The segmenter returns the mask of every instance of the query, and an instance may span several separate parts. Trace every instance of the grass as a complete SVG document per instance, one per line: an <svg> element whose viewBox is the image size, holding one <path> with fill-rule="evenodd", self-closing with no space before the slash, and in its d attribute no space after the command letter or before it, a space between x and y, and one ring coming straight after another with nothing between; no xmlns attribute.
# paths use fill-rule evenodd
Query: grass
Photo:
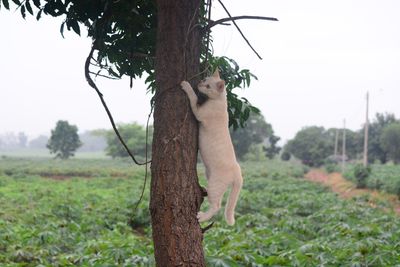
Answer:
<svg viewBox="0 0 400 267"><path fill-rule="evenodd" d="M0 161L0 266L154 266L148 203L148 189L138 210L134 212L133 207L139 195L143 177L143 168L138 168L125 161L79 159L64 162L45 159L15 159L7 158ZM245 182L237 209L235 226L229 228L223 220L222 213L215 218L215 226L205 233L204 246L207 257L208 266L396 266L400 260L400 224L398 218L393 214L368 207L365 199L343 200L323 187L301 179L305 171L302 166L275 161L243 164ZM52 172L69 177L61 180L45 178L41 174Z"/></svg>
<svg viewBox="0 0 400 267"><path fill-rule="evenodd" d="M47 149L32 149L28 148L30 149L20 149L9 151L1 151L0 153L0 157L22 158L45 158L50 159L54 157L54 154L50 154L49 150ZM95 152L81 152L79 151L75 153L75 158L82 159L105 159L109 157L105 154L106 153L101 151Z"/></svg>

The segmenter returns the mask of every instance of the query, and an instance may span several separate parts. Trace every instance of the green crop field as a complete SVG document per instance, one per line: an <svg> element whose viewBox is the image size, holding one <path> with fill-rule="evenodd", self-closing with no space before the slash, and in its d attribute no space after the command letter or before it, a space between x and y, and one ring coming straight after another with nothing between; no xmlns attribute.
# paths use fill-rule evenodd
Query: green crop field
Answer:
<svg viewBox="0 0 400 267"><path fill-rule="evenodd" d="M371 168L371 173L367 180L367 187L371 189L375 189L384 191L389 193L396 194L400 197L400 165L396 165L386 164L385 165L379 164L374 164L370 166ZM352 166L345 172L345 177L354 182L356 180L353 173Z"/></svg>
<svg viewBox="0 0 400 267"><path fill-rule="evenodd" d="M100 159L76 159L65 161L58 161L47 159L17 159L4 157L0 161L0 266L154 266L150 221L148 209L148 189L137 211L133 208L139 196L143 180L144 170L125 161ZM325 188L301 179L304 172L303 166L275 161L245 164L243 168L245 183L237 209L236 224L232 227L227 226L220 215L216 217L214 226L205 233L204 247L209 266L400 266L400 221L394 214L369 207L363 198L352 200L342 200Z"/></svg>

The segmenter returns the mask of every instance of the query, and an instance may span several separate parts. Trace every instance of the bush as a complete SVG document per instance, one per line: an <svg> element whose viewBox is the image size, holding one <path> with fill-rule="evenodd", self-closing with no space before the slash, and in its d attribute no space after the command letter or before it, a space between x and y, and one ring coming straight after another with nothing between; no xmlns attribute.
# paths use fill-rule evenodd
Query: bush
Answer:
<svg viewBox="0 0 400 267"><path fill-rule="evenodd" d="M395 186L395 191L398 198L400 201L400 181L398 181Z"/></svg>
<svg viewBox="0 0 400 267"><path fill-rule="evenodd" d="M267 160L267 158L263 150L263 148L261 144L255 145L257 144L254 144L250 145L248 153L247 153L243 156L243 160L246 161L260 162L263 161Z"/></svg>
<svg viewBox="0 0 400 267"><path fill-rule="evenodd" d="M281 156L281 160L285 161L289 161L291 157L291 154L287 151L283 151L285 152L282 152Z"/></svg>
<svg viewBox="0 0 400 267"><path fill-rule="evenodd" d="M370 187L377 190L381 190L383 185L384 185L382 181L380 180L382 179L376 178L371 181L370 182Z"/></svg>
<svg viewBox="0 0 400 267"><path fill-rule="evenodd" d="M325 168L328 173L338 172L339 170L338 166L336 165L338 164L333 163L329 163L325 165Z"/></svg>
<svg viewBox="0 0 400 267"><path fill-rule="evenodd" d="M294 139L290 140L286 145L285 150L292 154L295 157L301 160L303 164L307 165L311 167L318 167L323 165L325 158L329 156L329 155L332 150L332 146L330 142L330 138L326 130L322 127L313 126L304 128L297 133Z"/></svg>
<svg viewBox="0 0 400 267"><path fill-rule="evenodd" d="M359 188L366 188L367 184L367 179L369 176L371 172L371 168L369 166L365 167L361 164L356 164L353 170L354 176L356 179L356 187Z"/></svg>

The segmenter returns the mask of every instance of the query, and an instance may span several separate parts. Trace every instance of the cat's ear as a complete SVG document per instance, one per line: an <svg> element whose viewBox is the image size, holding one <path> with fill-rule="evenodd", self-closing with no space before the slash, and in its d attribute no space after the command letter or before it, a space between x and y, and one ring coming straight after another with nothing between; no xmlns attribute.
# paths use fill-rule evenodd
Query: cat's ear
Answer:
<svg viewBox="0 0 400 267"><path fill-rule="evenodd" d="M219 70L218 68L217 68L214 73L212 77L219 79L220 79Z"/></svg>
<svg viewBox="0 0 400 267"><path fill-rule="evenodd" d="M226 81L222 80L218 82L217 83L217 91L221 93L224 91L225 86L225 82Z"/></svg>

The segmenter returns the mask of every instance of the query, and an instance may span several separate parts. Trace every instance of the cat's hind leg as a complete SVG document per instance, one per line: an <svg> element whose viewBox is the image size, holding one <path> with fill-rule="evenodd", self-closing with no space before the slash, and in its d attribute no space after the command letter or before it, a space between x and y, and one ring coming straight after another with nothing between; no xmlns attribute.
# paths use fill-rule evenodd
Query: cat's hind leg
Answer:
<svg viewBox="0 0 400 267"><path fill-rule="evenodd" d="M208 196L207 196L209 204L209 208L208 211L204 212L199 212L197 216L199 222L203 222L208 220L212 218L219 210L221 207L222 198L226 190L228 185L221 183L213 182L216 180L211 177L210 178L208 182L207 191Z"/></svg>

